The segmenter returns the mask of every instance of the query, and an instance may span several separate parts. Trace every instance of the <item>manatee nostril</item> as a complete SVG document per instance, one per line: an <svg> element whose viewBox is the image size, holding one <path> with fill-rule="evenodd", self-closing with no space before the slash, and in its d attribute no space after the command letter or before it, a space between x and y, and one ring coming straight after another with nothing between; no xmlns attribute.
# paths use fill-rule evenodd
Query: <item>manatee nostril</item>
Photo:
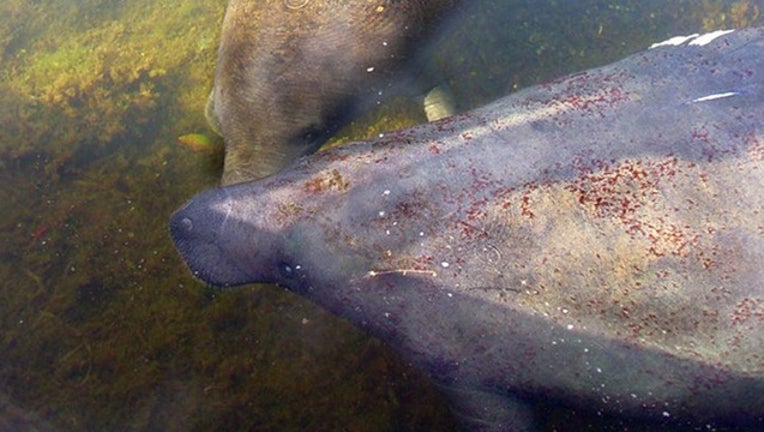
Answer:
<svg viewBox="0 0 764 432"><path fill-rule="evenodd" d="M184 217L181 221L181 225L184 230L188 232L194 231L193 230L193 222L190 218L186 217Z"/></svg>

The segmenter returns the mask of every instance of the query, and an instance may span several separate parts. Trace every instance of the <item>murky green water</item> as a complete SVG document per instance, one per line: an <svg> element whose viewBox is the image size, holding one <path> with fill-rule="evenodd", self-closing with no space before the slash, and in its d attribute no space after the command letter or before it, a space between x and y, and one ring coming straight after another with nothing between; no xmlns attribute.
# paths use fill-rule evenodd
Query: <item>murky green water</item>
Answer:
<svg viewBox="0 0 764 432"><path fill-rule="evenodd" d="M194 193L216 184L221 165L220 142L207 143L195 133L212 137L202 114L212 77L219 30L226 1L4 0L0 5L0 387L0 430L133 430L380 431L453 430L444 401L429 387L425 378L379 344L306 302L275 287L253 286L225 292L206 288L191 278L172 246L167 231L168 215ZM610 62L674 34L762 24L762 1L636 0L603 1L585 0L489 0L444 39L434 61L442 67L463 109L473 107L535 82ZM423 120L417 106L406 100L396 100L338 134L344 140ZM650 430L644 427L548 407L538 407L550 430ZM197 152L177 142L183 136L202 149Z"/></svg>

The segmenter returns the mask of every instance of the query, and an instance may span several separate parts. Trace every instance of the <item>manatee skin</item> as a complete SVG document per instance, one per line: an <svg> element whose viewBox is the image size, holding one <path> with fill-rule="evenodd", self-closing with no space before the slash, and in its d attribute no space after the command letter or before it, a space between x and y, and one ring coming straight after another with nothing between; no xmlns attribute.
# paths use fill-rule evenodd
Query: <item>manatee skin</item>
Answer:
<svg viewBox="0 0 764 432"><path fill-rule="evenodd" d="M229 286L252 282L276 283L306 297L383 340L425 371L449 398L466 431L535 430L532 403L541 398L572 407L655 422L704 429L729 424L737 430L764 430L764 27L674 40L605 67L583 72L518 92L480 109L369 141L332 149L304 158L282 173L261 180L203 192L174 213L169 226L177 248L196 276L214 285Z"/></svg>
<svg viewBox="0 0 764 432"><path fill-rule="evenodd" d="M415 54L447 14L454 11L458 0L231 0L228 6L223 25L213 88L207 110L208 122L225 138L226 150L222 183L229 184L270 175L301 156L315 150L334 133L367 98L383 98L406 67L415 67Z"/></svg>

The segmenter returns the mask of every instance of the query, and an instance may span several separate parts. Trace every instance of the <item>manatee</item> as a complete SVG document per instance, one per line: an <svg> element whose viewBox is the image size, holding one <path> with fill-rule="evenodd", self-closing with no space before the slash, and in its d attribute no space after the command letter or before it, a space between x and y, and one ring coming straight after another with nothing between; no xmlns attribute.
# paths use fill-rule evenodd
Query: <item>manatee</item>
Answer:
<svg viewBox="0 0 764 432"><path fill-rule="evenodd" d="M225 156L222 183L228 184L270 175L301 156L315 150L374 98L378 99L387 96L395 82L401 81L406 69L414 69L421 76L417 54L427 46L426 42L459 2L455 0L265 0L259 1L231 0L227 7L222 30L213 89L208 102L207 115L209 122L225 140ZM422 86L429 84L430 79L422 78Z"/></svg>
<svg viewBox="0 0 764 432"><path fill-rule="evenodd" d="M200 193L172 215L170 229L175 245L195 277L225 288L252 282L274 283L309 299L382 340L423 371L448 398L457 420L468 431L525 431L539 428L531 409L540 400L594 413L704 430L728 425L742 431L764 429L764 27L675 38L615 63L522 90L479 109L370 140L323 151L304 158L274 176Z"/></svg>

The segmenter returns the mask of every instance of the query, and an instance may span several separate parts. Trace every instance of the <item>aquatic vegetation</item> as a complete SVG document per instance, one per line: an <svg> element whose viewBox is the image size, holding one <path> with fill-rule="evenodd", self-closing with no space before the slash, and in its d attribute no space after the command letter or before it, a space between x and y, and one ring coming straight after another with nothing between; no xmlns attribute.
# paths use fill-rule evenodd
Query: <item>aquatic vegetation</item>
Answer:
<svg viewBox="0 0 764 432"><path fill-rule="evenodd" d="M354 140L377 137L386 132L412 126L427 121L419 100L402 97L393 97L377 108L355 120L337 132L335 136L326 143L322 148L328 148Z"/></svg>
<svg viewBox="0 0 764 432"><path fill-rule="evenodd" d="M179 143L195 152L207 152L209 153L222 151L222 140L212 138L208 135L199 133L189 133L179 136L177 139Z"/></svg>
<svg viewBox="0 0 764 432"><path fill-rule="evenodd" d="M102 22L88 22L94 18L87 16L90 5L84 4L80 12L72 10L67 18L42 9L36 20L72 22L64 33L40 34L26 41L27 48L18 49L4 72L7 78L0 90L13 104L0 112L4 127L0 128L0 156L6 159L24 158L33 153L45 152L48 165L47 173L54 175L68 164L82 164L98 155L104 156L117 148L124 139L136 139L148 143L167 117L168 94L180 93L176 89L185 86L194 88L200 101L189 106L173 104L173 111L186 110L190 119L204 103L202 86L209 78L214 62L214 26L220 15L213 7L173 8L177 15L139 4L122 8L123 20L112 20L105 16ZM188 43L191 32L205 26L211 28L196 36L206 36L208 42L203 47ZM76 28L78 18L84 20L85 28ZM199 61L201 53L206 53L206 60ZM206 9L207 15L198 14Z"/></svg>
<svg viewBox="0 0 764 432"><path fill-rule="evenodd" d="M736 1L731 4L727 5L717 1L705 0L699 9L702 14L702 22L703 30L708 31L720 28L739 28L749 26L755 23L760 19L762 11L762 4L754 0L744 0Z"/></svg>

